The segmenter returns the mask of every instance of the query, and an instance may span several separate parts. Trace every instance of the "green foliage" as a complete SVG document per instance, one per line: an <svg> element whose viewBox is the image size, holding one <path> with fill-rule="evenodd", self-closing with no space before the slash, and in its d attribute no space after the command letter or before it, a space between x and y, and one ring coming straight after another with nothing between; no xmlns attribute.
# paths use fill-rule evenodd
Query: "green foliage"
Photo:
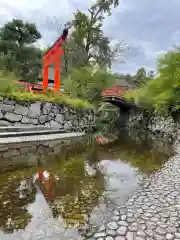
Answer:
<svg viewBox="0 0 180 240"><path fill-rule="evenodd" d="M14 19L12 21L7 23L1 28L0 37L2 40L6 41L10 41L15 43L19 45L31 44L35 42L39 39L41 38L41 34L38 31L35 25L27 22L24 23L22 20Z"/></svg>
<svg viewBox="0 0 180 240"><path fill-rule="evenodd" d="M171 112L179 110L180 102L180 71L179 67L180 63L180 52L179 48L176 48L159 57L157 67L158 76L152 80L146 83L146 85L138 90L130 92L126 96L127 99L133 99L138 105L149 108L154 108L156 112L167 114Z"/></svg>
<svg viewBox="0 0 180 240"><path fill-rule="evenodd" d="M140 70L139 68L135 76L132 77L132 80L134 84L138 87L142 87L147 84L147 82L153 79L154 78L154 74L153 71L150 71L148 74L144 68L140 68Z"/></svg>
<svg viewBox="0 0 180 240"><path fill-rule="evenodd" d="M5 93L0 95L6 96L7 98L12 99L19 101L34 102L38 101L45 102L49 102L62 104L67 105L73 108L80 109L94 109L94 106L86 101L84 100L79 99L75 98L71 98L67 95L62 94L60 95L54 95L50 96L41 94L35 94L27 92L13 91L14 92Z"/></svg>
<svg viewBox="0 0 180 240"><path fill-rule="evenodd" d="M48 95L49 94L34 94L30 92L22 92L19 85L15 82L19 79L14 74L10 72L0 71L0 94L1 96L5 96L10 99L13 99L19 101L25 101L34 102L38 101L47 102L51 102L68 105L74 108L79 109L94 109L94 106L85 100L83 100L76 98L70 98L68 95L64 94L58 95L60 94L55 95L52 93Z"/></svg>
<svg viewBox="0 0 180 240"><path fill-rule="evenodd" d="M101 98L101 93L104 88L112 86L113 84L114 77L110 74L109 75L106 71L96 70L90 67L82 67L80 68L72 69L68 77L64 82L64 86L65 90L71 97L75 97L87 100L92 103L97 104L98 104Z"/></svg>
<svg viewBox="0 0 180 240"><path fill-rule="evenodd" d="M115 52L119 49L117 45L114 49L110 46L110 42L108 38L104 36L104 33L102 29L103 23L104 18L106 13L110 14L112 6L116 7L118 5L118 1L105 1L99 0L89 8L87 14L82 12L78 10L74 15L73 25L74 29L71 35L65 45L65 68L67 69L81 66L85 66L91 63L95 63L101 67L105 68L110 67L113 60L115 56Z"/></svg>
<svg viewBox="0 0 180 240"><path fill-rule="evenodd" d="M101 103L98 109L98 117L96 119L96 126L97 130L98 130L104 133L111 133L115 134L117 132L116 125L116 121L119 116L119 109L111 104L107 103Z"/></svg>
<svg viewBox="0 0 180 240"><path fill-rule="evenodd" d="M0 70L0 93L9 93L17 90L18 89L17 85L14 84L15 80L16 82L18 78L12 73L10 72L5 72L4 70Z"/></svg>
<svg viewBox="0 0 180 240"><path fill-rule="evenodd" d="M5 24L0 30L0 67L6 70L14 72L20 76L23 80L31 82L35 82L41 71L41 61L42 53L40 49L34 47L33 45L37 40L41 38L41 35L37 29L35 25L27 22L23 22L22 20L17 20L13 19L13 20Z"/></svg>

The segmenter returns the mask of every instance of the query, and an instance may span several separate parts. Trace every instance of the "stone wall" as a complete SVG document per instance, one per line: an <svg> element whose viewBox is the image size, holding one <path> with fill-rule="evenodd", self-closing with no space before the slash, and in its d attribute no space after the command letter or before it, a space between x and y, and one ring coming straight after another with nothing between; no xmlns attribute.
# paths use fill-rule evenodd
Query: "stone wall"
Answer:
<svg viewBox="0 0 180 240"><path fill-rule="evenodd" d="M87 131L94 127L95 121L95 113L91 110L79 110L62 105L58 104L37 102L33 103L25 102L18 102L7 99L1 99L0 106L0 126L45 126L54 128L63 129L66 131Z"/></svg>
<svg viewBox="0 0 180 240"><path fill-rule="evenodd" d="M63 139L47 142L49 141L41 142L21 143L5 145L0 145L0 172L11 171L17 169L24 169L27 167L32 167L40 165L52 166L53 164L57 164L57 160L60 163L69 158L74 157L77 153L87 152L92 141L91 135L86 135L82 137L73 138L69 139Z"/></svg>
<svg viewBox="0 0 180 240"><path fill-rule="evenodd" d="M180 121L176 121L170 116L158 116L152 113L148 113L144 111L138 111L136 112L131 112L128 126L130 130L134 130L147 131L152 133L155 134L166 137L170 137L174 139L180 138Z"/></svg>

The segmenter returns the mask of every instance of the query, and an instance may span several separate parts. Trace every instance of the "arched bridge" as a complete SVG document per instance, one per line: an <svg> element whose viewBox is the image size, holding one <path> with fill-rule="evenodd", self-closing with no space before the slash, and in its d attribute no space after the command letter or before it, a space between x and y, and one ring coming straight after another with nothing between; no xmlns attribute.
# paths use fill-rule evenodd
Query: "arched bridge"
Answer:
<svg viewBox="0 0 180 240"><path fill-rule="evenodd" d="M125 130L129 127L126 126L128 126L129 118L131 110L132 109L137 107L136 105L132 103L128 103L125 99L124 96L128 88L119 86L114 86L110 88L105 88L102 92L101 97L102 95L102 101L110 103L118 107L119 109L119 116L117 120L116 121L116 125L120 131Z"/></svg>
<svg viewBox="0 0 180 240"><path fill-rule="evenodd" d="M114 86L110 88L105 88L102 92L102 101L110 103L122 109L127 110L131 109L132 108L136 107L136 105L132 103L128 103L124 98L125 93L127 90L127 88L119 86Z"/></svg>

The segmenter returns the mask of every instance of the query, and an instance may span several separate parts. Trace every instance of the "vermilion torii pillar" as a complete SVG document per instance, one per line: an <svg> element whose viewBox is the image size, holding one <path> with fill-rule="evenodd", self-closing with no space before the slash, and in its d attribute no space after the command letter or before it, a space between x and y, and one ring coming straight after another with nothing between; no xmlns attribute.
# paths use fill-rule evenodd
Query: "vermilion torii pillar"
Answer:
<svg viewBox="0 0 180 240"><path fill-rule="evenodd" d="M64 53L62 47L68 35L68 30L70 27L71 26L64 28L62 36L57 39L57 40L48 51L44 54L43 59L43 91L46 91L48 88L48 70L50 65L53 65L54 69L54 92L57 93L60 91L60 83L61 65L61 58Z"/></svg>

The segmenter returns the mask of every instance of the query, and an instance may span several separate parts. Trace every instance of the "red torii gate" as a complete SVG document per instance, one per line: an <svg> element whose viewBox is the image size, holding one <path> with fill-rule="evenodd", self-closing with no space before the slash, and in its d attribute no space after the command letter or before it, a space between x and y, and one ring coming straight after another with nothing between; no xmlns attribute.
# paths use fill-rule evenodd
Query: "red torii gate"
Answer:
<svg viewBox="0 0 180 240"><path fill-rule="evenodd" d="M68 22L68 26L65 27L63 31L63 33L56 41L48 51L44 54L43 59L43 91L46 91L48 88L48 69L50 64L53 64L54 66L54 92L56 93L60 91L60 83L61 65L61 57L64 53L62 46L66 39L68 35L68 31L71 26Z"/></svg>

